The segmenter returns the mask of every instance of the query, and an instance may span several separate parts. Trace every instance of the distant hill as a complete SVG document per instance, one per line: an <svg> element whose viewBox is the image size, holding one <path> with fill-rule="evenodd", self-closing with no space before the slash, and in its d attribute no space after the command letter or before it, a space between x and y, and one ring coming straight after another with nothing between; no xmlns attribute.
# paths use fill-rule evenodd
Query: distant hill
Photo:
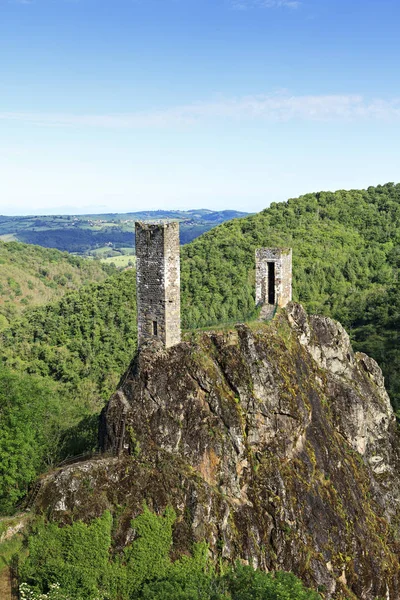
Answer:
<svg viewBox="0 0 400 600"><path fill-rule="evenodd" d="M75 290L85 284L92 282L103 282L114 269L108 267L97 261L87 260L58 251L16 242L4 242L0 240L0 330L6 326L8 321L25 308L45 304L59 298L69 291Z"/></svg>
<svg viewBox="0 0 400 600"><path fill-rule="evenodd" d="M230 219L245 216L249 213L230 210L220 211L213 211L206 209L198 209L187 211L146 211L127 213L113 213L94 215L72 216L33 216L11 217L0 216L0 237L6 241L15 240L80 254L94 254L101 253L102 257L113 256L113 252L122 250L126 253L134 254L134 224L136 220L169 219L176 219L180 221L180 233L181 243L185 244L217 225Z"/></svg>

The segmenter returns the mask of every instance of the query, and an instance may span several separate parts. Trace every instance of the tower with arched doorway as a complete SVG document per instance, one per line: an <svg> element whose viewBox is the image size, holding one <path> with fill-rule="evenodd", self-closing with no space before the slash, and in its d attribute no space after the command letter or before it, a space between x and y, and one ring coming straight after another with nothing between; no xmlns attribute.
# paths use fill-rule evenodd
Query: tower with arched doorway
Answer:
<svg viewBox="0 0 400 600"><path fill-rule="evenodd" d="M289 248L260 248L256 250L256 304L284 307L292 298L292 250Z"/></svg>

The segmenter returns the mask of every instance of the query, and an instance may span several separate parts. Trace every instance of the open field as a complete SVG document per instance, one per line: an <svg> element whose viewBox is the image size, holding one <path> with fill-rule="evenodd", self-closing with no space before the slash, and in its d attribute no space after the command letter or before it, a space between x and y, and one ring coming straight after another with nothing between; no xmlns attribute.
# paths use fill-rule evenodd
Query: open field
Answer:
<svg viewBox="0 0 400 600"><path fill-rule="evenodd" d="M124 268L130 266L134 266L135 264L136 257L133 255L116 255L118 256L109 257L102 259L101 258L101 262L108 264L113 264L118 268Z"/></svg>
<svg viewBox="0 0 400 600"><path fill-rule="evenodd" d="M0 235L0 240L5 242L16 241L17 241L17 237L13 234L2 234L4 235Z"/></svg>

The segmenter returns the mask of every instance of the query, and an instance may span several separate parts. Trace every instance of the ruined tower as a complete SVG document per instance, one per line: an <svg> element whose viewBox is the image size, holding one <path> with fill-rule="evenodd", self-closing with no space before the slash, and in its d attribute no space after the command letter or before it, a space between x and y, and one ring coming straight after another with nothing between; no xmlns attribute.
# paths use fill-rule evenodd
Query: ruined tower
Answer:
<svg viewBox="0 0 400 600"><path fill-rule="evenodd" d="M256 250L256 304L284 307L292 298L292 250L289 248L260 248Z"/></svg>
<svg viewBox="0 0 400 600"><path fill-rule="evenodd" d="M167 348L179 343L181 339L180 316L180 263L179 222L136 222L135 226L136 242L137 294L138 330L138 340L139 346L145 341L151 339L160 339Z"/></svg>

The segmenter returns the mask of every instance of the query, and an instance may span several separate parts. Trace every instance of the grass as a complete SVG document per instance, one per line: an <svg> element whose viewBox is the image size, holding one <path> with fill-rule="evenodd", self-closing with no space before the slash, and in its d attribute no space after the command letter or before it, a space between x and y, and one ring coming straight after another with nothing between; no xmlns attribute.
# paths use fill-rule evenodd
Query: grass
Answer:
<svg viewBox="0 0 400 600"><path fill-rule="evenodd" d="M17 555L20 557L26 554L27 550L23 547L24 535L23 531L15 533L11 538L0 543L0 598L6 600L11 599L11 593L9 576L10 570L9 572L13 556ZM6 532L8 528L17 526L21 522L26 526L31 518L31 515L25 513L11 517L5 517L0 519L0 533Z"/></svg>
<svg viewBox="0 0 400 600"><path fill-rule="evenodd" d="M12 557L16 554L21 554L23 550L23 539L24 537L22 533L18 533L10 539L5 541L0 544L0 573L9 567Z"/></svg>
<svg viewBox="0 0 400 600"><path fill-rule="evenodd" d="M107 258L111 256L130 255L134 255L134 247L121 247L115 248L111 246L105 246L96 248L87 252L85 256L93 257L93 256L101 258L105 257Z"/></svg>
<svg viewBox="0 0 400 600"><path fill-rule="evenodd" d="M135 251L136 250L132 247L120 247L119 246L118 251L123 253L124 254L129 255L133 255Z"/></svg>
<svg viewBox="0 0 400 600"><path fill-rule="evenodd" d="M0 596L2 600L12 600L13 597L10 578L10 569L13 556L17 555L19 558L28 552L23 547L23 541L24 539L23 534L18 533L12 538L0 544Z"/></svg>
<svg viewBox="0 0 400 600"><path fill-rule="evenodd" d="M92 249L94 250L90 250L90 256L100 257L100 259L104 255L114 251L112 247L108 246L103 246L103 247Z"/></svg>
<svg viewBox="0 0 400 600"><path fill-rule="evenodd" d="M123 268L128 267L130 262L134 267L136 257L133 255L119 255L117 256L110 257L102 259L101 258L101 262L107 263L109 264L113 264L118 268Z"/></svg>
<svg viewBox="0 0 400 600"><path fill-rule="evenodd" d="M17 239L15 235L13 234L2 234L4 235L0 235L0 240L5 241L3 242L17 241Z"/></svg>

